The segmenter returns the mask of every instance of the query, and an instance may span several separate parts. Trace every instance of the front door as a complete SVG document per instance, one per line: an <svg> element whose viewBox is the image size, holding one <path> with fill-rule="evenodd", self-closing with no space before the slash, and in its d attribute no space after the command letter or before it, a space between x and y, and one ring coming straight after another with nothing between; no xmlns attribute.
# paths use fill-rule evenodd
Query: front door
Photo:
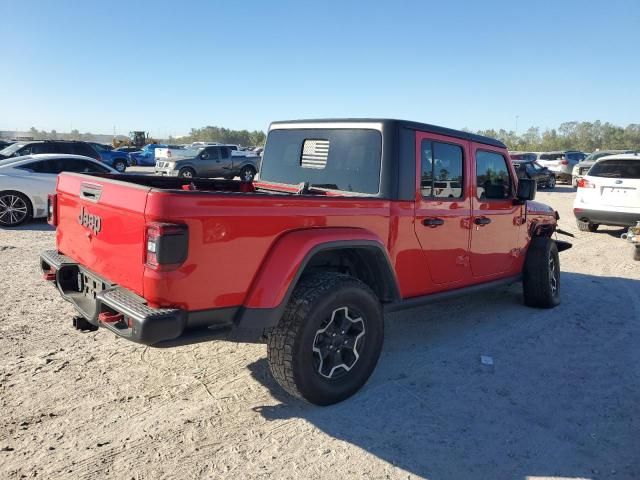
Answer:
<svg viewBox="0 0 640 480"><path fill-rule="evenodd" d="M468 274L469 260L468 256L469 240L470 201L469 194L471 190L468 173L469 142L462 140L453 141L448 137L428 133L416 132L416 162L419 169L417 176L419 183L416 202L415 217L415 230L430 271L431 280L438 290L438 285L445 285L463 281Z"/></svg>
<svg viewBox="0 0 640 480"><path fill-rule="evenodd" d="M509 162L500 150L484 145L473 143L472 147L476 168L475 177L476 189L473 201L470 259L473 277L506 276L510 273L517 274L514 270L516 266L515 258L520 254L517 249L519 228L522 222L522 205L515 203L516 187L514 171Z"/></svg>

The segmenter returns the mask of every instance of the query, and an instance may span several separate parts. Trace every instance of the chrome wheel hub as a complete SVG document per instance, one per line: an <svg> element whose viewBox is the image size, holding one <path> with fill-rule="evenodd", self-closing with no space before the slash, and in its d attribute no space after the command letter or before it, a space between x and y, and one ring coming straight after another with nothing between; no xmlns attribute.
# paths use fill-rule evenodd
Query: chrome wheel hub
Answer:
<svg viewBox="0 0 640 480"><path fill-rule="evenodd" d="M13 225L19 223L24 220L28 212L28 208L23 199L15 195L10 194L0 197L0 222L9 225Z"/></svg>
<svg viewBox="0 0 640 480"><path fill-rule="evenodd" d="M363 318L356 314L352 314L347 307L340 307L332 312L330 319L316 332L313 345L315 365L319 374L323 377L329 379L335 379L345 375L352 369L359 359L365 333L365 327Z"/></svg>

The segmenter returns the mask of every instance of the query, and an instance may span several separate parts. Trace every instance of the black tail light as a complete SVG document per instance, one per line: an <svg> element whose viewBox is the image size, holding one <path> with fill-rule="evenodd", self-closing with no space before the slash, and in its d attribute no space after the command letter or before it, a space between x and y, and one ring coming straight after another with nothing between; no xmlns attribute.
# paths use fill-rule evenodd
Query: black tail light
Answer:
<svg viewBox="0 0 640 480"><path fill-rule="evenodd" d="M188 229L187 225L155 222L146 225L146 249L145 262L146 266L158 271L168 271L175 270L186 261L188 253Z"/></svg>
<svg viewBox="0 0 640 480"><path fill-rule="evenodd" d="M57 194L49 194L47 200L47 222L54 227L58 225L57 202Z"/></svg>

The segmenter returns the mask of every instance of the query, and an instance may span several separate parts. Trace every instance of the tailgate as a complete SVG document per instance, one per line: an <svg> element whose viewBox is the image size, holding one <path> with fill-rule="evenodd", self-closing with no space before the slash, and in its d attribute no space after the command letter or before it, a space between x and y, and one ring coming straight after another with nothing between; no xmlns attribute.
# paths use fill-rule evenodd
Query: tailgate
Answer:
<svg viewBox="0 0 640 480"><path fill-rule="evenodd" d="M150 187L108 179L76 174L64 173L59 175L57 190L58 209L57 246L58 250L105 279L134 291L143 296L145 209L147 197Z"/></svg>

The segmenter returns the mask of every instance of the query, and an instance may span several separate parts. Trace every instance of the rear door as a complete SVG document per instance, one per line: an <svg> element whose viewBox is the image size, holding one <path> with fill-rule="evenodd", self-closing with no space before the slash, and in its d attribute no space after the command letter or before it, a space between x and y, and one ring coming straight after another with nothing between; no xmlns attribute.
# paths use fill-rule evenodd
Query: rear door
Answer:
<svg viewBox="0 0 640 480"><path fill-rule="evenodd" d="M437 285L445 285L462 281L468 276L469 223L471 213L470 207L468 171L469 157L469 142L429 133L416 132L416 155L418 187L415 212L415 231L428 264L432 281Z"/></svg>
<svg viewBox="0 0 640 480"><path fill-rule="evenodd" d="M519 229L523 219L523 206L515 204L516 181L514 173L508 160L501 149L481 144L472 143L472 153L475 160L475 193L472 203L472 211L470 260L473 277L505 276L509 273L515 274L515 259L519 253L517 249Z"/></svg>

